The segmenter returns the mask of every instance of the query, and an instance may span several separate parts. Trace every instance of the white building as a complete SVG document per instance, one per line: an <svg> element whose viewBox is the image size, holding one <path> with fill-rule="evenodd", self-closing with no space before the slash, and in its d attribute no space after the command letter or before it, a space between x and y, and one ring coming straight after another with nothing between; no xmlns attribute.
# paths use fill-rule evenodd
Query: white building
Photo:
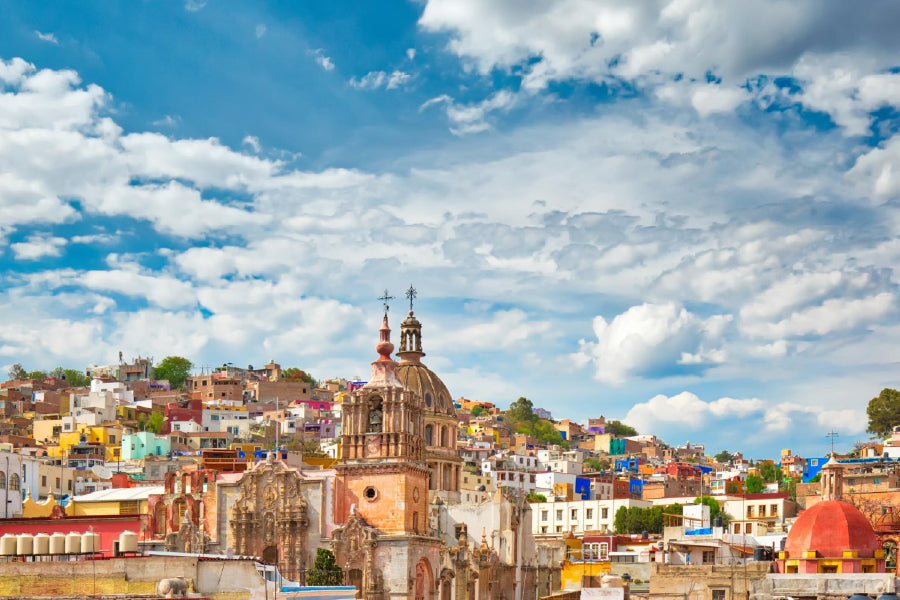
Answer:
<svg viewBox="0 0 900 600"><path fill-rule="evenodd" d="M3 518L9 518L21 516L22 512L23 491L23 474L22 456L9 450L1 450L0 455L0 496L3 506L1 514Z"/></svg>
<svg viewBox="0 0 900 600"><path fill-rule="evenodd" d="M614 531L614 521L616 512L622 507L635 507L646 508L652 506L652 502L630 499L585 500L565 502L532 503L532 511L533 531L535 536L560 535L572 532L577 535L581 535L586 531Z"/></svg>
<svg viewBox="0 0 900 600"><path fill-rule="evenodd" d="M576 450L563 452L559 451L542 449L537 451L538 468L544 470L548 470L560 473L573 474L579 474L583 473L583 454Z"/></svg>

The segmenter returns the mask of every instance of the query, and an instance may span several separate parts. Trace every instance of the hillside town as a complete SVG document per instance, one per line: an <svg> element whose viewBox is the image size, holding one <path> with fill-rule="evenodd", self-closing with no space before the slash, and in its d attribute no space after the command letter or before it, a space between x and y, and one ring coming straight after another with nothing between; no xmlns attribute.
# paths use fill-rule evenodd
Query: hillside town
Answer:
<svg viewBox="0 0 900 600"><path fill-rule="evenodd" d="M194 367L187 358L120 357L114 364L32 373L15 364L0 391L0 491L5 501L0 527L0 597L151 594L165 583L205 597L256 597L332 588L330 597L468 599L677 597L694 600L828 598L895 593L900 532L900 426L875 443L803 457L787 449L766 460L750 460L736 448L714 450L699 443L674 444L601 414L579 423L518 397L506 407L454 395L427 364L422 324L411 307L394 346L387 308L371 335L375 348L368 379L321 379L272 359L260 367Z"/></svg>

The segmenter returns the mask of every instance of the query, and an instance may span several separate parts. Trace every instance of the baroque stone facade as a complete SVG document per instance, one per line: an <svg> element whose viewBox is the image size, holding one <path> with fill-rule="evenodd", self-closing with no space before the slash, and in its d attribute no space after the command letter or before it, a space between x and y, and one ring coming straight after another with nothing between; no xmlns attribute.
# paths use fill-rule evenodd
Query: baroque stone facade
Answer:
<svg viewBox="0 0 900 600"><path fill-rule="evenodd" d="M263 561L277 565L282 576L293 581L301 580L307 566L308 529L309 525L308 508L302 489L302 478L297 470L288 468L283 462L274 460L274 455L270 454L264 462L257 463L252 469L245 472L239 483L238 497L233 506L229 522L230 542L236 554L262 557Z"/></svg>

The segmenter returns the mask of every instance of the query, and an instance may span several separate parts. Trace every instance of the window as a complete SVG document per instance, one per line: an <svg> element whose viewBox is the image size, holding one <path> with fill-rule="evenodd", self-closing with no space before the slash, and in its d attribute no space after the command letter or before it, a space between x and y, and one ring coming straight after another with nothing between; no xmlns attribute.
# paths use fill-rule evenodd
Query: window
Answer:
<svg viewBox="0 0 900 600"><path fill-rule="evenodd" d="M715 562L715 551L703 551L702 558L702 564L711 564Z"/></svg>
<svg viewBox="0 0 900 600"><path fill-rule="evenodd" d="M746 534L750 534L752 531L752 524L748 522L749 523L745 523L745 532Z"/></svg>
<svg viewBox="0 0 900 600"><path fill-rule="evenodd" d="M570 514L571 516L569 517L573 520L577 519L577 509L571 509Z"/></svg>
<svg viewBox="0 0 900 600"><path fill-rule="evenodd" d="M754 507L752 506L748 506L746 510L746 514L747 518L753 518L754 516Z"/></svg>
<svg viewBox="0 0 900 600"><path fill-rule="evenodd" d="M604 560L602 561L608 560L609 556L609 544L605 542L599 544L599 560Z"/></svg>
<svg viewBox="0 0 900 600"><path fill-rule="evenodd" d="M547 521L548 519L548 511L544 510L542 511L541 512L541 521Z"/></svg>
<svg viewBox="0 0 900 600"><path fill-rule="evenodd" d="M6 486L6 476L5 472L1 471L0 472L0 488L5 488Z"/></svg>
<svg viewBox="0 0 900 600"><path fill-rule="evenodd" d="M711 600L725 600L725 593L726 593L725 589L711 589Z"/></svg>
<svg viewBox="0 0 900 600"><path fill-rule="evenodd" d="M774 517L778 516L778 505L776 504L771 504L770 507L770 514L773 518Z"/></svg>
<svg viewBox="0 0 900 600"><path fill-rule="evenodd" d="M558 509L556 512L556 519L558 520L562 520L563 518L563 511L562 509Z"/></svg>
<svg viewBox="0 0 900 600"><path fill-rule="evenodd" d="M593 519L593 510L592 508L588 508L585 512L586 512L585 518L588 520Z"/></svg>
<svg viewBox="0 0 900 600"><path fill-rule="evenodd" d="M9 489L12 491L18 491L20 488L20 479L18 474L14 473L9 477Z"/></svg>
<svg viewBox="0 0 900 600"><path fill-rule="evenodd" d="M562 531L562 527L561 525L557 525L555 529L555 530L557 533L561 533Z"/></svg>
<svg viewBox="0 0 900 600"><path fill-rule="evenodd" d="M741 527L739 523L735 523L734 526L734 533L736 534L740 534L741 530Z"/></svg>
<svg viewBox="0 0 900 600"><path fill-rule="evenodd" d="M608 519L608 515L609 509L607 508L602 508L601 513L601 518L605 520L606 519Z"/></svg>
<svg viewBox="0 0 900 600"><path fill-rule="evenodd" d="M818 466L818 459L810 459L810 466Z"/></svg>
<svg viewBox="0 0 900 600"><path fill-rule="evenodd" d="M547 526L542 526L541 529L541 533L547 533Z"/></svg>
<svg viewBox="0 0 900 600"><path fill-rule="evenodd" d="M765 517L766 515L766 506L764 505L760 505L759 508L758 514L760 518Z"/></svg>
<svg viewBox="0 0 900 600"><path fill-rule="evenodd" d="M41 476L41 486L43 487L47 487L47 479L46 475L42 475L44 476Z"/></svg>

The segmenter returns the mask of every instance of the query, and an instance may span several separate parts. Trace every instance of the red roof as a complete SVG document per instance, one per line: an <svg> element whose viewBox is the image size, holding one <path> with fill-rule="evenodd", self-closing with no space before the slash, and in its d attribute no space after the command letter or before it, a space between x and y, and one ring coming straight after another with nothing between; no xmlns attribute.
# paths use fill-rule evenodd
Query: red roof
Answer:
<svg viewBox="0 0 900 600"><path fill-rule="evenodd" d="M818 557L829 558L841 558L844 550L859 550L859 558L873 558L875 550L881 550L881 544L873 528L862 512L848 503L840 500L830 500L817 503L811 508L803 511L792 527L786 541L787 558L794 559L801 558L802 551L815 550Z"/></svg>

